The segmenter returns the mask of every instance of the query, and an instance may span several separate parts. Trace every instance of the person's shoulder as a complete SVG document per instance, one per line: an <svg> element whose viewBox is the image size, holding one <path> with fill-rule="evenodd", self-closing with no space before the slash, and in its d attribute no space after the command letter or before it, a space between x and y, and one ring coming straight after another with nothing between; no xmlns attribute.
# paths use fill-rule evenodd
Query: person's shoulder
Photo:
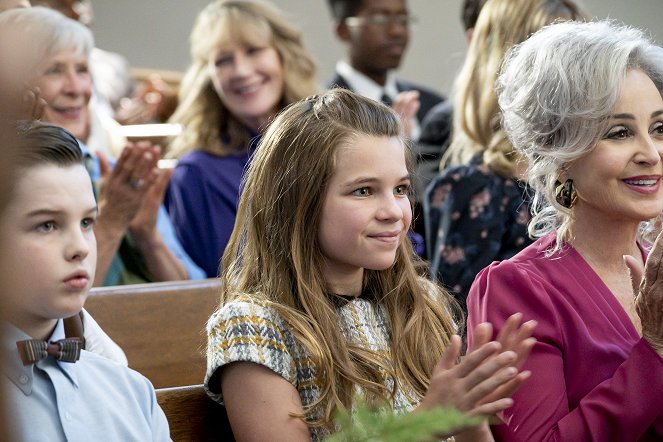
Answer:
<svg viewBox="0 0 663 442"><path fill-rule="evenodd" d="M266 302L257 298L244 297L226 303L214 312L207 323L208 333L215 329L223 328L225 329L232 328L245 329L248 324L255 329L277 327L280 329L286 329L285 322L278 312Z"/></svg>
<svg viewBox="0 0 663 442"><path fill-rule="evenodd" d="M185 154L179 158L177 163L176 168L186 167L199 169L200 168L204 168L205 165L209 164L209 162L221 157L213 155L209 153L202 150L194 150Z"/></svg>
<svg viewBox="0 0 663 442"><path fill-rule="evenodd" d="M421 134L419 139L419 143L430 144L442 147L440 157L451 141L451 133L453 125L453 104L452 100L447 99L436 104L427 112L422 121L421 126Z"/></svg>
<svg viewBox="0 0 663 442"><path fill-rule="evenodd" d="M449 184L467 189L467 186L484 186L489 183L499 179L500 178L485 165L481 163L472 163L468 164L453 165L446 168L439 173L431 182L430 187L433 188Z"/></svg>
<svg viewBox="0 0 663 442"><path fill-rule="evenodd" d="M422 123L422 128L429 124L434 124L438 123L451 124L453 116L453 101L449 99L446 99L432 107L425 118Z"/></svg>
<svg viewBox="0 0 663 442"><path fill-rule="evenodd" d="M562 255L558 252L552 256L548 253L554 245L555 237L555 233L553 232L538 239L515 255L508 259L500 261L496 261L492 263L480 272L480 277L492 278L505 276L511 278L516 278L521 277L527 279L531 279L540 278L547 279L551 271L560 264L559 260Z"/></svg>
<svg viewBox="0 0 663 442"><path fill-rule="evenodd" d="M221 157L199 150L194 150L182 156L178 160L170 180L170 187L183 187L188 188L192 187L197 188L203 182L207 181L211 175L216 175L216 173L211 173L223 168L217 167ZM198 182L198 186L193 185Z"/></svg>
<svg viewBox="0 0 663 442"><path fill-rule="evenodd" d="M138 397L142 397L149 400L154 389L150 381L140 373L116 361L107 358L106 357L84 350L81 353L80 360L76 362L77 369L81 370L87 378L100 385L105 385L105 389L113 390L122 395L132 392Z"/></svg>

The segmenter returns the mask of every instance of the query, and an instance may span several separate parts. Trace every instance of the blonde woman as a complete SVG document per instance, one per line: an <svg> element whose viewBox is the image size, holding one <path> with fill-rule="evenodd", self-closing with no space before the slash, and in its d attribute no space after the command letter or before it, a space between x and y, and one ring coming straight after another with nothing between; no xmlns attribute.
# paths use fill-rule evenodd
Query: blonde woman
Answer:
<svg viewBox="0 0 663 442"><path fill-rule="evenodd" d="M526 183L523 179L524 165L503 132L500 122L501 117L494 85L506 51L513 45L523 41L543 26L557 20L576 20L586 18L585 14L575 0L487 0L481 10L474 29L466 60L456 80L454 96L454 118L452 142L445 156L450 159L451 166L435 178L427 188L424 198L424 210L431 274L451 290L463 307L469 288L478 272L493 261L509 258L532 242L527 235L527 224L530 218Z"/></svg>
<svg viewBox="0 0 663 442"><path fill-rule="evenodd" d="M314 93L316 89L315 64L303 44L300 33L289 24L280 13L271 6L257 1L219 0L210 4L199 14L191 35L191 54L193 61L183 80L179 105L170 122L183 124L183 133L170 144L169 155L179 159L166 196L166 204L179 239L197 264L203 268L209 277L217 276L220 259L234 225L241 178L259 138L273 116L286 105Z"/></svg>

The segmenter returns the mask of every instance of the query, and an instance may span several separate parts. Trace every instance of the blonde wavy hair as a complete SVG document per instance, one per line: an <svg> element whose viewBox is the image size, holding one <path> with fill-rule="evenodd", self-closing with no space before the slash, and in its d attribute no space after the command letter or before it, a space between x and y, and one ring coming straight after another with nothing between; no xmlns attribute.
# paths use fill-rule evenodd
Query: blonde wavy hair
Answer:
<svg viewBox="0 0 663 442"><path fill-rule="evenodd" d="M363 391L369 403L378 404L393 397L396 387L416 395L410 399L417 403L427 390L432 372L455 329L452 317L450 295L423 278L417 268L419 262L408 240L399 245L393 266L385 270L365 270L363 288L385 306L391 327L391 360L366 349L349 343L339 329L337 307L323 275L323 258L318 238L318 228L328 183L334 172L337 152L361 136L396 137L403 139L401 122L398 116L388 107L343 89L335 89L291 105L275 119L262 139L247 173L239 204L235 227L223 257L221 305L237 299L265 305L275 310L287 321L295 337L309 352L323 383L320 400L306 408L300 418L308 418L309 425L330 427L335 409L351 407L356 386ZM384 386L385 374L395 380L393 391ZM409 158L408 169L414 163Z"/></svg>
<svg viewBox="0 0 663 442"><path fill-rule="evenodd" d="M493 172L506 177L513 177L519 157L501 128L501 115L494 86L506 52L512 46L525 40L540 28L557 20L583 20L589 17L575 0L488 0L481 9L464 64L455 81L454 88L454 109L452 142L441 164L466 164L478 153L483 152L483 161Z"/></svg>
<svg viewBox="0 0 663 442"><path fill-rule="evenodd" d="M227 42L239 42L248 46L264 46L266 42L278 52L282 63L284 82L284 94L281 107L311 95L317 91L315 62L303 44L301 33L290 24L279 11L272 6L255 0L218 0L211 3L201 11L197 18L190 37L192 62L183 79L179 95L179 104L169 122L183 125L183 132L171 142L168 151L168 157L177 157L196 149L223 156L244 151L249 147L251 134L230 112L219 97L213 86L208 65L210 55Z"/></svg>

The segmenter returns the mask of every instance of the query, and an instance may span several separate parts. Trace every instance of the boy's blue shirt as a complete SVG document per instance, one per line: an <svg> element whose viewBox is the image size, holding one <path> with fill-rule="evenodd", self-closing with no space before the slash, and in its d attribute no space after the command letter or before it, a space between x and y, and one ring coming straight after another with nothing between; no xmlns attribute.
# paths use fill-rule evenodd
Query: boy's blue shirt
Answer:
<svg viewBox="0 0 663 442"><path fill-rule="evenodd" d="M16 345L16 341L32 338L8 322L0 322L0 330L4 355L0 364L2 371L2 388L6 402L8 430L13 440L40 441L134 441L170 441L168 423L163 412L158 405L153 387L148 380L138 373L107 359L83 350L79 361L74 363L62 362L50 357L31 365L23 366ZM65 338L63 321L59 320L49 341Z"/></svg>
<svg viewBox="0 0 663 442"><path fill-rule="evenodd" d="M206 277L205 272L193 262L177 238L171 221L163 205L161 205L157 217L157 229L160 233L166 245L176 257L184 265L190 280L201 279ZM90 149L82 142L78 140L84 158L91 158L92 160L87 168L95 188L101 177L101 170L99 158L91 153ZM104 282L104 286L118 285L124 270L124 266L118 254L116 254L109 268ZM110 164L113 166L114 162Z"/></svg>

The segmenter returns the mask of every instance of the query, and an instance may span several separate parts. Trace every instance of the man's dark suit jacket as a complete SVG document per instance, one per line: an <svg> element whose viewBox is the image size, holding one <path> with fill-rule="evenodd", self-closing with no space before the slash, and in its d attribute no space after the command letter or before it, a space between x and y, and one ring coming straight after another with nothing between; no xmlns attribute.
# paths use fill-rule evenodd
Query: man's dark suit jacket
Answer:
<svg viewBox="0 0 663 442"><path fill-rule="evenodd" d="M420 107L417 114L417 119L420 125L421 124L429 110L437 104L443 101L443 97L429 90L401 80L397 80L397 88L399 92L414 90L419 91ZM352 90L352 89L345 79L340 74L336 73L333 79L328 84L328 88L340 87Z"/></svg>

